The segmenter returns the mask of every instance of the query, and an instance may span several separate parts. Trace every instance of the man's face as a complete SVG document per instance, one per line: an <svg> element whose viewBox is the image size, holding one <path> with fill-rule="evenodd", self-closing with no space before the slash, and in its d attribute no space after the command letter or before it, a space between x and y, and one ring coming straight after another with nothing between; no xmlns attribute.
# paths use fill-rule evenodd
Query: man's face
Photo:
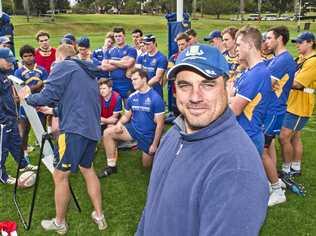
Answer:
<svg viewBox="0 0 316 236"><path fill-rule="evenodd" d="M118 32L120 33L114 33L114 35L115 41L118 46L123 45L125 42L125 34L124 36L123 32Z"/></svg>
<svg viewBox="0 0 316 236"><path fill-rule="evenodd" d="M39 47L44 49L48 49L50 47L49 42L49 38L46 36L40 36L38 39Z"/></svg>
<svg viewBox="0 0 316 236"><path fill-rule="evenodd" d="M114 43L114 40L113 42L111 38L106 38L104 42L104 47L108 49L113 47Z"/></svg>
<svg viewBox="0 0 316 236"><path fill-rule="evenodd" d="M312 42L309 42L305 40L304 41L299 43L299 42L296 43L296 47L298 51L298 53L304 55L310 51L312 47L313 42L312 44Z"/></svg>
<svg viewBox="0 0 316 236"><path fill-rule="evenodd" d="M81 57L83 58L87 58L91 55L90 54L89 48L83 47L78 47L78 51Z"/></svg>
<svg viewBox="0 0 316 236"><path fill-rule="evenodd" d="M188 48L188 43L185 39L181 39L177 41L177 44L179 52L182 52L187 46Z"/></svg>
<svg viewBox="0 0 316 236"><path fill-rule="evenodd" d="M23 64L27 65L31 66L30 65L34 64L34 55L31 53L24 53L22 56L22 60Z"/></svg>
<svg viewBox="0 0 316 236"><path fill-rule="evenodd" d="M138 46L139 44L142 39L141 34L138 32L134 33L132 35L132 40L135 46Z"/></svg>
<svg viewBox="0 0 316 236"><path fill-rule="evenodd" d="M271 50L273 52L275 51L278 45L278 41L273 32L274 31L269 31L267 34L265 42L269 50Z"/></svg>
<svg viewBox="0 0 316 236"><path fill-rule="evenodd" d="M219 48L221 43L222 43L222 39L218 37L217 37L213 38L213 39L209 41L210 45L215 47Z"/></svg>
<svg viewBox="0 0 316 236"><path fill-rule="evenodd" d="M11 48L9 43L2 43L4 44L0 44L0 48Z"/></svg>
<svg viewBox="0 0 316 236"><path fill-rule="evenodd" d="M131 77L132 83L135 90L139 90L140 89L144 86L146 82L146 78L142 78L139 74L138 72L134 73L133 73Z"/></svg>
<svg viewBox="0 0 316 236"><path fill-rule="evenodd" d="M175 80L176 88L176 96L177 106L179 110L184 117L186 127L188 134L207 126L214 121L223 113L227 106L227 91L226 93L224 78L220 77L212 80L206 79L200 75L191 71L185 70L178 73Z"/></svg>
<svg viewBox="0 0 316 236"><path fill-rule="evenodd" d="M223 36L223 44L226 50L230 51L231 50L235 47L235 41L229 33L225 33Z"/></svg>
<svg viewBox="0 0 316 236"><path fill-rule="evenodd" d="M99 86L100 95L104 98L108 97L111 93L112 89L112 88L107 85L107 84L103 84Z"/></svg>
<svg viewBox="0 0 316 236"><path fill-rule="evenodd" d="M243 36L241 35L237 37L236 44L236 49L239 60L247 60L248 56L248 54L250 47L249 43L243 40Z"/></svg>
<svg viewBox="0 0 316 236"><path fill-rule="evenodd" d="M145 51L149 53L152 53L154 51L156 47L154 42L146 42L145 44L144 42Z"/></svg>
<svg viewBox="0 0 316 236"><path fill-rule="evenodd" d="M198 43L198 41L197 37L195 37L191 35L189 35L189 45L194 45Z"/></svg>
<svg viewBox="0 0 316 236"><path fill-rule="evenodd" d="M0 58L0 69L4 71L8 71L12 69L13 64L9 62L2 58Z"/></svg>

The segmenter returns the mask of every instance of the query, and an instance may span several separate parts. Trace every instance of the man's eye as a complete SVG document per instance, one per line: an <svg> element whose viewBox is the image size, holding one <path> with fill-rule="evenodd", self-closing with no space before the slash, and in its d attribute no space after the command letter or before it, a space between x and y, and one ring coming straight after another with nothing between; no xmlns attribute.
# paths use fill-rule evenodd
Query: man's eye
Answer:
<svg viewBox="0 0 316 236"><path fill-rule="evenodd" d="M212 83L206 83L202 84L202 87L205 89L209 89L214 87L214 84Z"/></svg>

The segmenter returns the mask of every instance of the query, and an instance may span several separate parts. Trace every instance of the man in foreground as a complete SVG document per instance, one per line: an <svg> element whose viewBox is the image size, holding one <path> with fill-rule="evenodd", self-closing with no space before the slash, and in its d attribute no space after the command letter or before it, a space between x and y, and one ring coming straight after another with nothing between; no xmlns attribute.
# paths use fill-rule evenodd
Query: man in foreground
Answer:
<svg viewBox="0 0 316 236"><path fill-rule="evenodd" d="M68 225L66 222L66 215L70 199L69 178L70 173L75 173L79 168L83 175L86 185L94 210L91 215L92 219L98 226L100 230L106 229L107 225L102 210L102 200L99 181L92 166L92 163L97 142L100 138L100 108L99 91L94 69L92 64L88 62L80 62L68 59L62 60L64 54L69 50L69 46L73 50L71 45L63 44L57 48L57 62L53 67L52 71L43 90L39 93L30 95L30 88L26 85L19 94L21 99L25 98L26 102L30 105L35 106L45 106L54 104L58 104L58 113L61 133L58 139L58 151L59 157L53 175L55 186L55 195L56 217L50 220L44 220L40 223L45 230L55 231L59 234L66 234L68 230Z"/></svg>
<svg viewBox="0 0 316 236"><path fill-rule="evenodd" d="M168 73L168 78L175 78L177 104L181 115L175 121L175 125L167 133L163 139L156 153L148 191L147 200L137 231L136 236L146 235L150 236L161 235L258 235L260 228L264 221L266 213L269 193L268 184L258 152L247 135L238 124L234 115L228 107L228 100L225 85L225 81L228 76L228 65L221 53L216 48L204 45L192 45L180 54L176 64Z"/></svg>

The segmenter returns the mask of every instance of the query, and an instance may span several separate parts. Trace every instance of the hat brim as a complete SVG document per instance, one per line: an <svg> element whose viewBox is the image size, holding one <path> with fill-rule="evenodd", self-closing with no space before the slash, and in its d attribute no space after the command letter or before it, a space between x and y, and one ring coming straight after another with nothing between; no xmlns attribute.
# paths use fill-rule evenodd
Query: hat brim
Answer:
<svg viewBox="0 0 316 236"><path fill-rule="evenodd" d="M174 80L177 74L178 73L183 70L192 70L202 74L203 75L208 79L215 79L219 77L219 76L223 76L226 74L224 73L217 73L213 75L208 74L206 71L197 66L193 64L187 63L181 63L179 64L178 64L173 67L168 71L167 76L168 80Z"/></svg>
<svg viewBox="0 0 316 236"><path fill-rule="evenodd" d="M213 39L212 37L204 37L204 41L209 41Z"/></svg>
<svg viewBox="0 0 316 236"><path fill-rule="evenodd" d="M17 61L15 57L14 56L10 56L10 57L5 58L6 61L10 63L15 63Z"/></svg>
<svg viewBox="0 0 316 236"><path fill-rule="evenodd" d="M305 40L299 39L292 39L291 42L294 43L301 43Z"/></svg>

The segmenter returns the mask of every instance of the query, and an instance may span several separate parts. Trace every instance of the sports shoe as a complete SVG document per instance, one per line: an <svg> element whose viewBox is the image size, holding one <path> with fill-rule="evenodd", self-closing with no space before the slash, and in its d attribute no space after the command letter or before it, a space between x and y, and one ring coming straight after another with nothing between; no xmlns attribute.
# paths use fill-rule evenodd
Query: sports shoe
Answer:
<svg viewBox="0 0 316 236"><path fill-rule="evenodd" d="M296 170L291 168L290 171L291 176L295 176L293 177L297 176L301 176L301 170Z"/></svg>
<svg viewBox="0 0 316 236"><path fill-rule="evenodd" d="M63 235L67 233L68 229L69 228L67 223L65 222L64 224L58 225L56 223L56 219L54 218L50 220L42 220L41 223L42 228L47 231L56 231L57 234Z"/></svg>
<svg viewBox="0 0 316 236"><path fill-rule="evenodd" d="M272 191L272 193L270 195L268 205L269 207L286 202L286 197L284 191L285 190L274 190L276 191Z"/></svg>
<svg viewBox="0 0 316 236"><path fill-rule="evenodd" d="M23 168L20 169L21 172L28 171L37 171L38 170L38 166L34 166L34 165L29 164Z"/></svg>
<svg viewBox="0 0 316 236"><path fill-rule="evenodd" d="M16 183L16 178L12 177L13 176L8 175L8 178L5 183L1 181L0 182L4 184L13 185Z"/></svg>
<svg viewBox="0 0 316 236"><path fill-rule="evenodd" d="M117 166L113 167L108 166L106 167L105 167L103 171L98 174L98 177L101 178L106 177L112 174L117 173Z"/></svg>
<svg viewBox="0 0 316 236"><path fill-rule="evenodd" d="M98 218L96 215L96 211L94 211L91 213L91 217L96 224L98 225L98 229L100 230L104 230L108 227L107 223L103 214L102 214L101 218Z"/></svg>
<svg viewBox="0 0 316 236"><path fill-rule="evenodd" d="M281 186L282 189L286 189L287 188L286 184L282 181L283 180L279 178L279 182Z"/></svg>

